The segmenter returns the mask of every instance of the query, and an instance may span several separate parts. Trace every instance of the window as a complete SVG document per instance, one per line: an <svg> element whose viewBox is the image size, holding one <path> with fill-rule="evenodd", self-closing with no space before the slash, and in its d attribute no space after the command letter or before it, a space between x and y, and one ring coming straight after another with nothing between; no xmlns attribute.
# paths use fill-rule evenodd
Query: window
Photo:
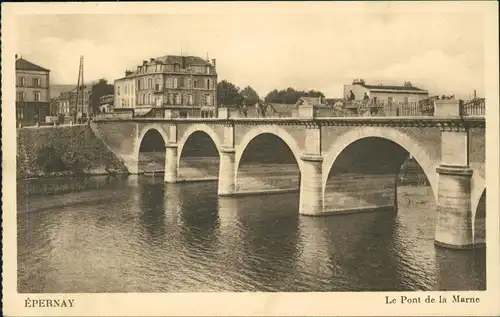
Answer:
<svg viewBox="0 0 500 317"><path fill-rule="evenodd" d="M186 88L191 88L192 82L191 78L187 78L186 81Z"/></svg>
<svg viewBox="0 0 500 317"><path fill-rule="evenodd" d="M180 70L180 65L178 64L174 64L174 72L179 72Z"/></svg>
<svg viewBox="0 0 500 317"><path fill-rule="evenodd" d="M137 80L137 86L139 91L141 88L140 79Z"/></svg>
<svg viewBox="0 0 500 317"><path fill-rule="evenodd" d="M175 94L175 103L176 105L180 105L182 102L181 94Z"/></svg>
<svg viewBox="0 0 500 317"><path fill-rule="evenodd" d="M117 94L119 97L120 93L120 88L122 87L118 86L117 89Z"/></svg>
<svg viewBox="0 0 500 317"><path fill-rule="evenodd" d="M25 86L26 84L26 79L23 77L21 77L20 80L20 86Z"/></svg>
<svg viewBox="0 0 500 317"><path fill-rule="evenodd" d="M393 102L393 97L388 97L388 104L392 104Z"/></svg>
<svg viewBox="0 0 500 317"><path fill-rule="evenodd" d="M18 91L17 96L18 101L24 101L25 97L25 92L19 92Z"/></svg>
<svg viewBox="0 0 500 317"><path fill-rule="evenodd" d="M142 105L145 105L146 103L146 94L143 94L142 97Z"/></svg>
<svg viewBox="0 0 500 317"><path fill-rule="evenodd" d="M33 87L40 87L40 79L38 78L33 78Z"/></svg>
<svg viewBox="0 0 500 317"><path fill-rule="evenodd" d="M173 88L178 88L178 79L177 78L173 78Z"/></svg>
<svg viewBox="0 0 500 317"><path fill-rule="evenodd" d="M39 91L35 91L34 94L34 101L40 101L40 93Z"/></svg>
<svg viewBox="0 0 500 317"><path fill-rule="evenodd" d="M121 107L125 107L125 100L123 99L121 99Z"/></svg>
<svg viewBox="0 0 500 317"><path fill-rule="evenodd" d="M151 105L152 103L152 97L151 92L148 96L148 105Z"/></svg>
<svg viewBox="0 0 500 317"><path fill-rule="evenodd" d="M406 96L404 98L404 104L408 104L409 100L409 98L410 97Z"/></svg>
<svg viewBox="0 0 500 317"><path fill-rule="evenodd" d="M206 66L206 73L209 74L210 72L210 66Z"/></svg>
<svg viewBox="0 0 500 317"><path fill-rule="evenodd" d="M173 104L173 94L168 94L168 104L171 105Z"/></svg>
<svg viewBox="0 0 500 317"><path fill-rule="evenodd" d="M23 119L24 115L23 117L23 108L17 108L17 119Z"/></svg>
<svg viewBox="0 0 500 317"><path fill-rule="evenodd" d="M185 79L184 77L180 77L179 80L179 87L184 87L185 83Z"/></svg>
<svg viewBox="0 0 500 317"><path fill-rule="evenodd" d="M194 80L193 85L194 88L197 88L197 80Z"/></svg>
<svg viewBox="0 0 500 317"><path fill-rule="evenodd" d="M205 96L204 94L205 100L205 104L208 105L212 105L213 99L211 94L206 94Z"/></svg>
<svg viewBox="0 0 500 317"><path fill-rule="evenodd" d="M124 88L124 93L127 94L128 92L128 85L125 85Z"/></svg>
<svg viewBox="0 0 500 317"><path fill-rule="evenodd" d="M193 105L193 96L194 95L190 94L188 96L187 94L187 99L188 105Z"/></svg>
<svg viewBox="0 0 500 317"><path fill-rule="evenodd" d="M148 81L148 89L152 89L153 87L153 82L151 78L149 78Z"/></svg>
<svg viewBox="0 0 500 317"><path fill-rule="evenodd" d="M206 89L210 89L210 79L207 79L206 82Z"/></svg>
<svg viewBox="0 0 500 317"><path fill-rule="evenodd" d="M155 103L156 103L156 107L161 107L161 99L160 98L156 98Z"/></svg>
<svg viewBox="0 0 500 317"><path fill-rule="evenodd" d="M165 86L168 88L173 88L173 79L171 78L167 78L166 81Z"/></svg>

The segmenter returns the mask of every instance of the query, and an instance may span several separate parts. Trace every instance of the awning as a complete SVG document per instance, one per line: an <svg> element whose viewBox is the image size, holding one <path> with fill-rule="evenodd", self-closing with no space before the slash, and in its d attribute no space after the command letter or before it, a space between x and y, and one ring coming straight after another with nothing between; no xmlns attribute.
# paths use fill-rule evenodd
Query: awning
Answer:
<svg viewBox="0 0 500 317"><path fill-rule="evenodd" d="M134 115L137 116L143 116L149 113L153 108L137 108L135 109L134 110Z"/></svg>

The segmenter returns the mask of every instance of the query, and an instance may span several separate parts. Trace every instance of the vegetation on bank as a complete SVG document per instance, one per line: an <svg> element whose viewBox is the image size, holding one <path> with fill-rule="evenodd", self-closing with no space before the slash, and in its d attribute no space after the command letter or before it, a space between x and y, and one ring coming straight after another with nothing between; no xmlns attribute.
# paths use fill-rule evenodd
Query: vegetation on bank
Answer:
<svg viewBox="0 0 500 317"><path fill-rule="evenodd" d="M248 86L242 89L236 86L232 83L226 80L221 80L217 86L217 101L219 105L223 105L226 107L238 107L244 105L251 106L258 102L261 98L258 94L252 87ZM263 99L264 101L269 103L288 104L288 105L296 103L300 97L320 97L324 98L325 96L322 92L313 90L306 91L298 90L290 87L288 88L279 90L275 89L269 92Z"/></svg>
<svg viewBox="0 0 500 317"><path fill-rule="evenodd" d="M41 128L37 129L19 129L17 135L17 178L24 178L59 176L71 176L94 175L127 173L126 167L105 145L102 140L96 137L89 126L71 126L67 127Z"/></svg>

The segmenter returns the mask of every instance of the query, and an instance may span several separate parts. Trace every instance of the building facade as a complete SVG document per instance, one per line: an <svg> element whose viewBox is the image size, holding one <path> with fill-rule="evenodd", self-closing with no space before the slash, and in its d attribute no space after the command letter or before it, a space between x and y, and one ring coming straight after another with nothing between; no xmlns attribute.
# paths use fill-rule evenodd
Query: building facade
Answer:
<svg viewBox="0 0 500 317"><path fill-rule="evenodd" d="M102 113L107 113L112 111L114 106L114 95L112 94L108 95L105 95L100 97L99 104L99 112Z"/></svg>
<svg viewBox="0 0 500 317"><path fill-rule="evenodd" d="M50 70L44 68L16 55L16 62L15 66L16 74L16 119L18 124L31 125L45 122L45 117L50 115Z"/></svg>
<svg viewBox="0 0 500 317"><path fill-rule="evenodd" d="M66 117L65 121L69 121L76 122L76 118L78 113L82 113L86 117L89 113L90 109L91 91L87 88L83 90L83 105L77 98L77 93L76 89L68 92L63 92L57 97L53 99L55 111L54 115ZM82 96L80 95L78 99L80 99Z"/></svg>
<svg viewBox="0 0 500 317"><path fill-rule="evenodd" d="M156 58L152 58L138 66L135 72L127 72L125 77L115 81L115 108L133 108L146 111L153 108L170 109L179 117L194 116L215 116L217 109L216 101L217 77L215 58L210 62L199 57L193 56L185 56L167 55Z"/></svg>
<svg viewBox="0 0 500 317"><path fill-rule="evenodd" d="M115 80L114 87L114 109L124 109L137 108L135 96L136 96L136 91L135 84L136 80L133 72L126 71L125 77Z"/></svg>
<svg viewBox="0 0 500 317"><path fill-rule="evenodd" d="M415 87L409 82L405 82L404 85L367 85L363 79L356 79L349 85L344 85L344 98L348 100L361 101L368 99L373 103L392 104L403 104L416 103L421 100L425 99L429 97L428 91Z"/></svg>

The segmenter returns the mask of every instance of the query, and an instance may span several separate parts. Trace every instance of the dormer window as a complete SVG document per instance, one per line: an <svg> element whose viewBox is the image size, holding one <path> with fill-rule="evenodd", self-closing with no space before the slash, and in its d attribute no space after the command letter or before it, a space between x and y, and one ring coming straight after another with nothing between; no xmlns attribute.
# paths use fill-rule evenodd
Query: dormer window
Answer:
<svg viewBox="0 0 500 317"><path fill-rule="evenodd" d="M178 64L174 64L174 72L179 72L180 70L180 65Z"/></svg>
<svg viewBox="0 0 500 317"><path fill-rule="evenodd" d="M206 66L206 73L209 74L210 72L210 66Z"/></svg>

